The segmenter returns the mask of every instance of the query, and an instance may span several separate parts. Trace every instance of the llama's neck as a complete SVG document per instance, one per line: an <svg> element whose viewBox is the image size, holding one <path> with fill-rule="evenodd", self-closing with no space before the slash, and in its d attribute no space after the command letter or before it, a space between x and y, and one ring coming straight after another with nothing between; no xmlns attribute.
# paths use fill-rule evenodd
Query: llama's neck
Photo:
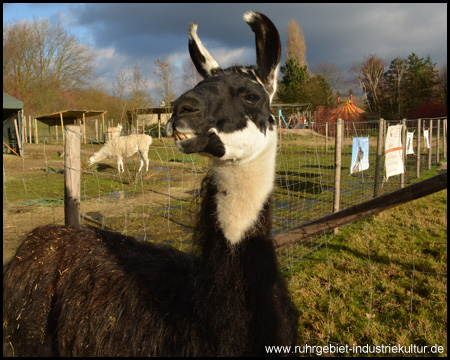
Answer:
<svg viewBox="0 0 450 360"><path fill-rule="evenodd" d="M112 155L109 155L110 152L108 144L106 144L97 152L93 155L93 157L97 163L98 162L101 161L107 158Z"/></svg>
<svg viewBox="0 0 450 360"><path fill-rule="evenodd" d="M272 193L274 185L276 146L276 132L268 130L266 135L268 139L266 148L255 158L248 162L229 162L213 161L213 179L217 189L216 198L216 212L217 222L225 237L231 245L235 245L241 242L242 240L251 235L258 223L260 214L265 204Z"/></svg>
<svg viewBox="0 0 450 360"><path fill-rule="evenodd" d="M262 348L261 344L277 343L278 329L280 325L276 319L273 291L278 278L277 263L273 244L271 240L271 200L274 182L276 147L276 133L263 152L247 163L213 161L212 176L208 176L203 183L203 195L198 222L194 238L199 246L199 264L193 271L200 289L196 293L205 301L212 304L204 315L207 319L214 319L219 339L236 342L236 348L240 347L242 353L253 354L260 352ZM248 338L248 333L261 335L254 338ZM253 312L249 317L248 308Z"/></svg>

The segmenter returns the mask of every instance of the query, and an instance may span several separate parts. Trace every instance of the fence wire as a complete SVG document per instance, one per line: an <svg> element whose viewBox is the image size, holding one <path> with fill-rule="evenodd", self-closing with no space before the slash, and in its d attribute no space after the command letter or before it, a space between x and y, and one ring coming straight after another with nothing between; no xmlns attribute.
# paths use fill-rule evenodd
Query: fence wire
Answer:
<svg viewBox="0 0 450 360"><path fill-rule="evenodd" d="M413 202L407 205L410 216L408 223L399 223L391 213L366 220L354 225L340 229L338 234L328 233L279 249L279 264L288 278L293 297L301 313L299 342L322 345L369 344L375 342L444 346L447 354L447 316L446 217L430 225ZM155 137L149 152L150 172L137 173L139 162L137 155L127 160L126 172L119 174L115 159L105 160L94 166L88 166L88 158L101 147L94 134L87 133L81 149L81 224L122 232L144 241L168 243L180 249L188 249L197 211L201 181L210 167L210 160L201 156L181 154L174 146L172 139ZM282 233L333 212L336 123L316 124L304 129L280 129L275 183L273 217L273 235ZM430 150L425 146L423 129L430 130L430 119L422 119L420 124L417 119L405 121L407 132L414 132L413 144L414 154L406 155L403 174L385 179L384 144L388 126L403 123L397 120L386 120L383 128L382 155L378 159L381 171L376 172L379 121L345 122L341 153L340 209L364 202L430 176L437 167L446 167L446 119L433 119ZM40 137L40 145L27 144L24 158L4 156L3 173L4 262L11 255L22 237L35 226L51 223L64 223L63 199L64 195L62 145L50 137ZM366 138L369 143L369 169L351 174L353 138ZM392 243L380 242L371 234L375 228L392 237Z"/></svg>

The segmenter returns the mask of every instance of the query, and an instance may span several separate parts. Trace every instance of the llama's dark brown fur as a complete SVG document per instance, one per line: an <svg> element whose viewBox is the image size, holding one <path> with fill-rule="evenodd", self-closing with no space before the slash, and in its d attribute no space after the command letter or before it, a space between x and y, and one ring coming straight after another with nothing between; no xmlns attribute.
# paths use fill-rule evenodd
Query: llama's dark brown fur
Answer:
<svg viewBox="0 0 450 360"><path fill-rule="evenodd" d="M264 345L293 345L296 337L297 313L287 294L284 283L276 269L276 261L270 236L271 223L270 204L266 204L261 214L258 230L246 241L234 248L230 248L224 236L218 237L214 214L214 184L210 181L205 181L206 192L201 211L202 220L195 235L199 253L190 255L168 247L139 242L132 238L103 230L49 225L35 229L27 237L15 256L5 267L3 280L4 332L4 356L137 356L160 355L164 356L233 355L266 355ZM207 241L212 236L215 242Z"/></svg>

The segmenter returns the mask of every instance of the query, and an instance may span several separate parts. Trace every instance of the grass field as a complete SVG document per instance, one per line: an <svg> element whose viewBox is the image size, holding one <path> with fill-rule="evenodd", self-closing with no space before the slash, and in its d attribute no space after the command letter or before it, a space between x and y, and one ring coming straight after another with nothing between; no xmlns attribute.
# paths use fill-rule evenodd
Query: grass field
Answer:
<svg viewBox="0 0 450 360"><path fill-rule="evenodd" d="M337 235L325 234L279 251L280 263L300 312L298 344L321 345L333 344L364 345L440 345L447 349L447 194L445 190L340 229ZM141 240L169 243L180 249L188 249L198 203L197 199L201 180L209 169L210 162L207 158L182 154L173 147L172 141L155 139L149 153L150 169L148 174L136 174L139 164L137 155L129 160L124 174L118 175L116 160L107 160L94 167L87 166L87 159L101 145L82 144L81 216L83 224L107 228L135 236ZM42 146L26 144L26 158L4 155L3 228L4 262L17 247L23 235L39 224L64 223L63 202L64 190L63 160L58 154L63 145ZM330 144L326 152L322 135L306 132L302 134L284 137L279 150L274 205L274 231L278 233L333 212L334 145ZM341 189L341 209L371 199L374 187L373 167L364 172L350 175L351 139L345 139L343 151ZM407 159L406 183L415 182L415 156ZM381 194L399 188L398 176L381 184ZM421 172L423 179L435 175L440 167L434 163L433 170ZM371 137L370 164L375 163L375 139ZM426 167L423 153L422 170Z"/></svg>
<svg viewBox="0 0 450 360"><path fill-rule="evenodd" d="M408 345L428 346L428 351L435 345L444 347L441 356L447 355L447 189L429 196L390 210L360 222L341 228L337 235L329 234L315 240L323 243L319 250L293 263L286 273L295 302L300 311L299 344L320 345L337 344L350 345Z"/></svg>

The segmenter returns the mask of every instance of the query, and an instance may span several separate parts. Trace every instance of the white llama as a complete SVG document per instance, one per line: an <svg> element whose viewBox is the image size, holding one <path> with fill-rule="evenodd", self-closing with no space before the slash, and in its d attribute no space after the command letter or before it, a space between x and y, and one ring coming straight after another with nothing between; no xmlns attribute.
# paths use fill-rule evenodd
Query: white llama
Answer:
<svg viewBox="0 0 450 360"><path fill-rule="evenodd" d="M148 171L149 164L148 153L152 140L151 136L143 134L133 134L135 135L122 136L114 138L106 143L103 147L92 156L89 160L90 166L109 157L117 157L119 173L124 171L124 158L130 157L138 152L140 159L140 166L138 172L140 172L144 164L146 165L146 171Z"/></svg>
<svg viewBox="0 0 450 360"><path fill-rule="evenodd" d="M107 138L108 140L112 140L112 139L120 136L123 128L121 124L117 124L119 125L116 127L109 127L107 131Z"/></svg>

